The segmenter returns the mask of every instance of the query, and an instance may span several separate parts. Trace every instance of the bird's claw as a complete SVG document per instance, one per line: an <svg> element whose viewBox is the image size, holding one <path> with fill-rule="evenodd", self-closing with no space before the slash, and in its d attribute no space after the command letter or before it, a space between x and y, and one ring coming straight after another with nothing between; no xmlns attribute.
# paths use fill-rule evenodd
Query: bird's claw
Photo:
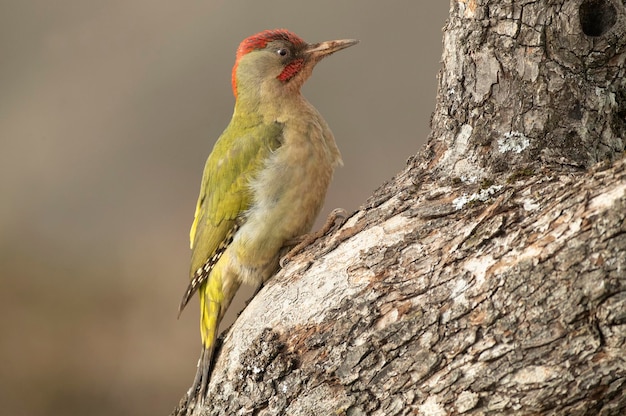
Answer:
<svg viewBox="0 0 626 416"><path fill-rule="evenodd" d="M335 208L329 215L323 226L316 232L299 236L287 241L283 247L295 246L278 261L281 268L284 268L287 263L307 246L328 233L335 226L338 219L344 220L347 216L347 211L342 208ZM344 224L342 220L340 224Z"/></svg>

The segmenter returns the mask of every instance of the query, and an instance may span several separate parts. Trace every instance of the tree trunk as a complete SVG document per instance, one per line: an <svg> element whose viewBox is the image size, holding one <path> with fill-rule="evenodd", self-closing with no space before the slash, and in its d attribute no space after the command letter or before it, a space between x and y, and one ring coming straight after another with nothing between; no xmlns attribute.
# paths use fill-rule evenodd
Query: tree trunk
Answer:
<svg viewBox="0 0 626 416"><path fill-rule="evenodd" d="M363 207L340 226L292 259L250 303L225 337L217 356L205 407L182 402L173 414L226 415L408 415L495 415L626 415L626 161L624 157L626 130L626 5L620 0L541 0L537 1L453 0L444 35L443 64L429 144L392 180L380 188Z"/></svg>

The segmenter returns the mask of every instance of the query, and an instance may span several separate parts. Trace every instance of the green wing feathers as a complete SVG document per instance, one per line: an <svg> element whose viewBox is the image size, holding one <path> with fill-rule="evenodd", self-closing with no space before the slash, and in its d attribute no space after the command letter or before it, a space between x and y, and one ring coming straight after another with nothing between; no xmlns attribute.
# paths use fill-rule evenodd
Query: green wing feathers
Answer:
<svg viewBox="0 0 626 416"><path fill-rule="evenodd" d="M273 151L280 147L282 136L282 125L278 123L265 124L250 122L246 125L238 119L237 123L232 122L216 143L205 165L200 192L190 233L190 239L192 251L190 274L193 282L195 273L212 258L221 247L223 251L227 239L232 239L234 232L242 220L241 218L252 202L252 195L248 185ZM240 126L233 129L233 123ZM205 270L205 280L208 274ZM198 287L197 283L192 292Z"/></svg>

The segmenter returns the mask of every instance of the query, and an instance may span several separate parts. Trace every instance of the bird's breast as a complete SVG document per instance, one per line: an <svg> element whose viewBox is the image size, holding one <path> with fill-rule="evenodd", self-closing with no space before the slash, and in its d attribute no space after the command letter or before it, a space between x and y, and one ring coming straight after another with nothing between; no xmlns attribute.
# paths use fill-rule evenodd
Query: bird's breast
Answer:
<svg viewBox="0 0 626 416"><path fill-rule="evenodd" d="M277 263L280 250L287 240L306 233L310 230L323 204L334 170L340 159L332 134L323 120L313 117L306 120L284 123L282 145L270 154L263 166L249 185L253 196L253 201L250 208L247 212L245 222L237 234L233 243L237 248L236 261L243 281L249 281L255 274L255 270L272 270Z"/></svg>
<svg viewBox="0 0 626 416"><path fill-rule="evenodd" d="M271 154L258 176L251 184L254 197L253 211L257 210L259 215L271 223L280 223L280 233L288 238L308 231L323 204L326 192L331 180L338 155L332 135L323 122L314 118L306 122L286 123L283 129L283 144Z"/></svg>

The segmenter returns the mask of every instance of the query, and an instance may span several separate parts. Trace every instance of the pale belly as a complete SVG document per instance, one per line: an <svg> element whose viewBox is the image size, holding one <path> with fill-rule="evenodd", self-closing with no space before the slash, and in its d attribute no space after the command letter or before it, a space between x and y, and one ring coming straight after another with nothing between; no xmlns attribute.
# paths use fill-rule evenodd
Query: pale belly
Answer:
<svg viewBox="0 0 626 416"><path fill-rule="evenodd" d="M253 207L247 213L245 222L236 235L231 246L231 261L232 271L242 283L258 285L268 279L277 269L280 250L288 240L309 232L324 202L325 196L333 174L334 165L322 147L306 143L300 146L283 146L273 153L266 166L251 185L254 196Z"/></svg>

